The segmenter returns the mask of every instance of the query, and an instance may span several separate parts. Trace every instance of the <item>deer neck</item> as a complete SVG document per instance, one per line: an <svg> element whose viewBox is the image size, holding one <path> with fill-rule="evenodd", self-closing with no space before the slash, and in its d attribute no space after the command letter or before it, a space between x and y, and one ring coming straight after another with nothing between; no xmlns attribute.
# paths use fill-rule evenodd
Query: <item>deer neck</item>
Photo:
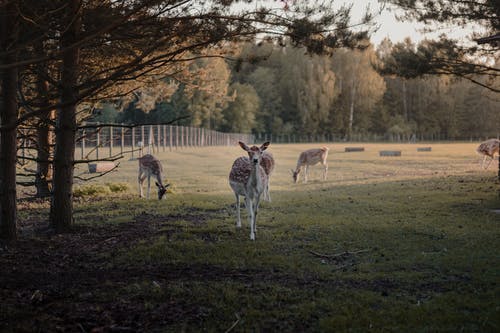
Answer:
<svg viewBox="0 0 500 333"><path fill-rule="evenodd" d="M252 166L251 171L249 177L248 184L253 188L261 189L263 186L263 182L260 173L260 163L254 164L252 162Z"/></svg>
<svg viewBox="0 0 500 333"><path fill-rule="evenodd" d="M163 185L162 180L162 176L161 171L157 170L152 170L151 173L151 175L155 178L158 183L158 184Z"/></svg>
<svg viewBox="0 0 500 333"><path fill-rule="evenodd" d="M297 174L299 174L302 167L303 165L304 167L305 163L298 162L296 168L294 172Z"/></svg>

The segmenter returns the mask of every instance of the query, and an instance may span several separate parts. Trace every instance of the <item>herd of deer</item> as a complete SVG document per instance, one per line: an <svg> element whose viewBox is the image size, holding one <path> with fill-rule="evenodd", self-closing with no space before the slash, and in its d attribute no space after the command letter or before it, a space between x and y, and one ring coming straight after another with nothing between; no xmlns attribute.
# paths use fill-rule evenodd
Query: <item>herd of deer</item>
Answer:
<svg viewBox="0 0 500 333"><path fill-rule="evenodd" d="M246 209L247 209L251 228L250 237L253 241L255 238L256 226L256 219L261 197L261 196L267 201L271 201L269 190L269 179L274 169L275 163L273 155L265 151L268 147L270 143L266 142L259 147L255 146L250 147L240 141L239 146L248 153L248 157L240 157L235 160L232 166L229 176L229 183L233 191L236 198L237 221L236 226L241 228L240 209L240 196L244 197ZM163 170L160 161L152 155L148 154L139 158L139 173L138 178L140 197L144 197L143 188L143 183L147 178L147 192L146 197L149 198L151 185L151 178L155 178L155 183L158 189L158 199L161 200L166 193L170 184L163 184ZM293 180L297 182L299 174L304 168L304 181L307 182L308 178L309 166L321 163L323 167L323 180L326 180L328 167L327 162L328 148L323 147L318 149L312 149L302 152L298 159L296 169L292 170Z"/></svg>
<svg viewBox="0 0 500 333"><path fill-rule="evenodd" d="M236 203L237 219L236 226L241 228L240 209L240 196L244 197L250 224L250 239L255 241L256 225L256 220L261 196L267 201L271 201L269 190L269 179L274 169L275 163L272 154L266 151L271 142L266 142L260 146L248 146L240 140L239 144L241 148L247 152L248 157L240 157L235 160L232 166L229 176L229 183L233 191L236 198ZM166 193L170 184L163 184L162 177L163 170L160 161L152 155L147 154L139 158L139 173L138 180L139 184L140 196L144 198L143 189L143 184L146 178L148 179L147 194L147 198L149 198L150 190L150 180L152 176L156 180L155 183L158 189L158 199L161 200ZM294 182L297 182L300 173L303 168L304 172L304 182L307 182L308 178L309 167L320 163L323 167L323 180L326 180L328 168L327 159L329 149L326 146L321 148L306 150L300 154L297 163L295 170L291 170ZM484 156L482 166L484 167L485 158L490 157L490 161L486 167L488 167L493 159L495 153L499 154L500 140L496 139L490 139L480 144L476 151Z"/></svg>

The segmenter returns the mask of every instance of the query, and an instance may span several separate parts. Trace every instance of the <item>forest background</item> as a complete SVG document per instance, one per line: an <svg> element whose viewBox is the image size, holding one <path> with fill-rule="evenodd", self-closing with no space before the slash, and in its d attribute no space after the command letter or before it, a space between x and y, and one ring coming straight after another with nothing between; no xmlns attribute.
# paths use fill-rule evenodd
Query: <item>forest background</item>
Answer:
<svg viewBox="0 0 500 333"><path fill-rule="evenodd" d="M383 74L385 68L396 62L404 62L400 54L415 52L428 42L424 40L417 45L409 38L394 45L389 38L376 46L367 41L364 49L339 49L328 55L310 55L304 49L267 42L249 42L230 46L234 57L207 57L194 60L185 66L184 75L154 80L134 93L132 97L101 101L90 120L106 123L159 123L182 117L178 124L222 131L274 136L291 135L329 135L347 140L360 137L375 140L407 140L411 139L432 140L464 140L499 136L500 104L495 93L467 80L447 75L412 78ZM499 59L493 66L498 67Z"/></svg>

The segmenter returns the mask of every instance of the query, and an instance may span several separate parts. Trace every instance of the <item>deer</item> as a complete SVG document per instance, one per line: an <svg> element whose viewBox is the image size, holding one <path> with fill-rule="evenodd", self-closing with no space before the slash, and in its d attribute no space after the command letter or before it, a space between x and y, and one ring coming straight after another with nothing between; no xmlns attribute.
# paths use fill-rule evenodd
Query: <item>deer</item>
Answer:
<svg viewBox="0 0 500 333"><path fill-rule="evenodd" d="M236 227L241 229L240 208L240 196L245 197L245 205L249 216L250 230L250 239L255 241L257 215L260 202L261 195L268 189L269 177L265 169L261 164L264 151L268 148L270 142L265 142L259 147L255 146L249 147L243 142L239 141L240 147L248 153L248 157L240 157L235 160L232 166L229 176L229 182L236 198L236 204L237 218Z"/></svg>
<svg viewBox="0 0 500 333"><path fill-rule="evenodd" d="M490 139L481 143L476 150L477 154L483 155L483 159L481 165L482 169L487 169L493 160L494 158L495 153L500 155L500 140L498 139ZM491 157L488 163L484 168L484 164L487 157Z"/></svg>
<svg viewBox="0 0 500 333"><path fill-rule="evenodd" d="M139 164L138 181L139 185L140 197L142 198L144 197L143 188L143 184L146 177L148 181L147 188L147 199L149 199L151 183L151 177L154 177L156 179L155 183L158 188L158 199L161 200L166 193L168 188L170 184L163 185L162 177L163 169L161 164L159 160L150 154L146 154L138 158Z"/></svg>
<svg viewBox="0 0 500 333"><path fill-rule="evenodd" d="M328 167L327 163L327 159L329 148L323 146L322 148L306 150L300 154L298 159L296 168L295 170L291 170L294 182L297 183L299 174L304 167L304 182L307 183L308 179L309 166L312 166L321 163L323 166L323 180L326 180L327 176Z"/></svg>

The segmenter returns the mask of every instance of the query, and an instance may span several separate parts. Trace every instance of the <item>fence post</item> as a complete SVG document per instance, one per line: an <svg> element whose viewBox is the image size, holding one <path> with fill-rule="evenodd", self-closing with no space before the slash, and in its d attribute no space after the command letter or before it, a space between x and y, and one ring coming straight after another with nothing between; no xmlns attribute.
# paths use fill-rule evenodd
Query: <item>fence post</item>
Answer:
<svg viewBox="0 0 500 333"><path fill-rule="evenodd" d="M121 145L120 154L123 155L124 145L124 127L121 127Z"/></svg>
<svg viewBox="0 0 500 333"><path fill-rule="evenodd" d="M151 125L149 126L148 137L148 154L154 153L154 140L153 125Z"/></svg>
<svg viewBox="0 0 500 333"><path fill-rule="evenodd" d="M167 133L166 130L166 125L164 125L162 126L163 130L163 152L165 152L166 148L166 136L167 138L166 133Z"/></svg>
<svg viewBox="0 0 500 333"><path fill-rule="evenodd" d="M143 151L145 143L145 128L142 124L141 129L141 140L140 151L140 155L138 156L142 156L143 155Z"/></svg>
<svg viewBox="0 0 500 333"><path fill-rule="evenodd" d="M170 125L168 126L169 130L169 150L172 151L172 142L173 144L172 135L173 131L172 130L172 126Z"/></svg>
<svg viewBox="0 0 500 333"><path fill-rule="evenodd" d="M182 126L180 127L181 133L181 137L180 135L181 141L181 148L184 148L184 126Z"/></svg>
<svg viewBox="0 0 500 333"><path fill-rule="evenodd" d="M85 149L85 136L86 134L85 130L82 130L81 148L81 157L82 161L84 159Z"/></svg>
<svg viewBox="0 0 500 333"><path fill-rule="evenodd" d="M132 137L131 141L132 147L132 158L134 157L135 147L135 127L132 127L132 131L131 135Z"/></svg>
<svg viewBox="0 0 500 333"><path fill-rule="evenodd" d="M114 127L110 126L109 131L109 157L113 156L113 135L114 133L113 128Z"/></svg>
<svg viewBox="0 0 500 333"><path fill-rule="evenodd" d="M99 154L100 138L100 130L98 127L96 134L97 134L96 137L96 159L99 159ZM98 121L97 126L99 126L99 122Z"/></svg>
<svg viewBox="0 0 500 333"><path fill-rule="evenodd" d="M177 151L179 144L179 126L175 126L175 147Z"/></svg>
<svg viewBox="0 0 500 333"><path fill-rule="evenodd" d="M157 127L157 150L158 154L160 152L161 140L161 125L158 124Z"/></svg>

